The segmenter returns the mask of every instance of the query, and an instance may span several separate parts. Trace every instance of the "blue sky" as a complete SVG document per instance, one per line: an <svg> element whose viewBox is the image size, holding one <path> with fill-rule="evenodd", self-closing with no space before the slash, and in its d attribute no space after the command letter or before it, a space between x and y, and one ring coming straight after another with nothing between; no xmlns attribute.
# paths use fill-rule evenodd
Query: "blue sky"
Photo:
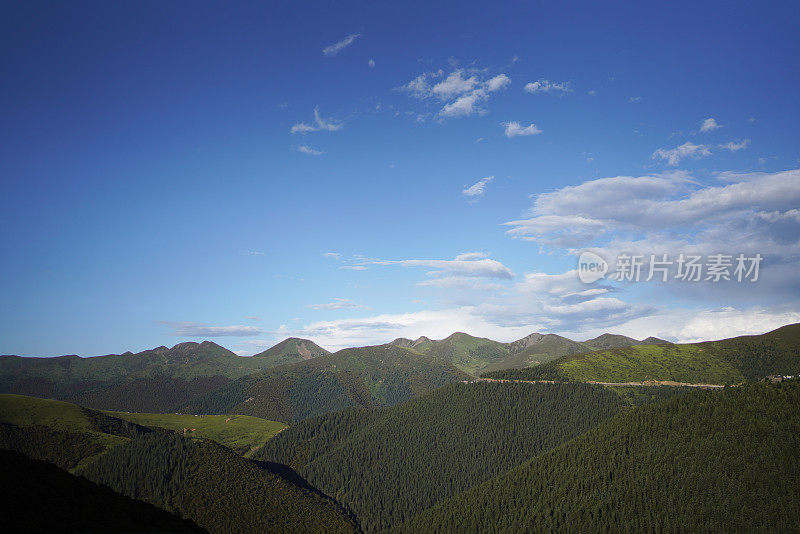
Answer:
<svg viewBox="0 0 800 534"><path fill-rule="evenodd" d="M308 337L331 349L423 335L440 338L458 330L506 341L540 330L585 338L607 331L685 341L759 332L800 320L800 257L799 6L791 2L620 3L572 2L501 3L195 2L15 2L0 7L2 142L0 146L0 288L0 353L28 355L103 354L209 338L242 354L252 354L290 335ZM758 282L581 282L574 271L579 251L592 249L612 264L619 253L763 255Z"/></svg>

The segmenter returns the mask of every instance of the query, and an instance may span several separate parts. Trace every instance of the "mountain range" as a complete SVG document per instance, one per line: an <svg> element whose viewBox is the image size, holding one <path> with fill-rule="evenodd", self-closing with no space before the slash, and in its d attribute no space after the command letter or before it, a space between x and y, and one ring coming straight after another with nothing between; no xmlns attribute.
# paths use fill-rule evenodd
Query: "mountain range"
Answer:
<svg viewBox="0 0 800 534"><path fill-rule="evenodd" d="M554 334L534 334L510 343L503 343L458 332L440 341L422 337L413 341L401 337L385 345L344 349L332 354L308 339L289 338L254 356L242 357L213 342L184 342L169 348L163 346L140 352L83 358L73 355L50 358L0 356L0 393L14 393L63 400L98 409L155 413L171 412L177 410L222 413L231 410L247 415L260 415L275 420L288 422L333 409L356 405L364 406L396 404L438 386L485 372L542 364L563 356L601 349L639 345L646 342L667 343L655 338L639 341L624 336L607 334L580 343ZM317 397L305 400L306 392L314 388L328 388L329 393L321 402ZM261 395L267 384L272 384L270 398Z"/></svg>
<svg viewBox="0 0 800 534"><path fill-rule="evenodd" d="M580 343L559 336L534 334L508 344L458 333L441 340L422 338L329 353L306 340L291 338L254 357L240 357L214 343L182 343L174 347L93 358L0 358L0 382L5 390L30 388L42 395L0 394L0 461L6 490L25 498L3 500L0 507L9 525L39 531L270 532L709 531L792 531L800 520L796 483L800 473L800 379L800 323L762 334L694 344L671 344L655 339L639 341L609 334ZM513 362L528 362L544 353L548 361L515 369L503 368ZM213 378L220 384L192 390L189 385ZM67 396L72 402L40 397Z"/></svg>

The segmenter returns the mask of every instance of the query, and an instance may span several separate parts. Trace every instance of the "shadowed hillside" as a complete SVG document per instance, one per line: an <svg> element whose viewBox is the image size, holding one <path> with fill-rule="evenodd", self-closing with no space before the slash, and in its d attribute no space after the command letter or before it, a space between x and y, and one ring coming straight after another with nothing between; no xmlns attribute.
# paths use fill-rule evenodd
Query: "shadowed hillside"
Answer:
<svg viewBox="0 0 800 534"><path fill-rule="evenodd" d="M0 501L0 514L3 518L5 530L11 532L151 532L174 533L206 532L191 521L184 519L144 502L121 495L104 486L71 474L47 462L32 459L14 451L0 450L0 486L4 497Z"/></svg>
<svg viewBox="0 0 800 534"><path fill-rule="evenodd" d="M284 465L246 460L237 452L208 439L200 439L157 427L146 427L99 412L63 402L15 395L0 395L0 449L18 452L28 457L46 461L109 487L121 494L146 501L167 511L189 519L212 532L353 532L358 530L357 521L345 510ZM248 439L262 442L275 434L272 428L265 435L253 436L252 418L244 418L246 426L226 429L233 434L226 434L219 428L226 423L214 417L210 428L201 428L207 434L215 433L220 441L228 439L236 443ZM126 414L137 420L153 419L152 415ZM172 419L167 416L157 416L162 425ZM104 510L98 509L90 519L98 519Z"/></svg>

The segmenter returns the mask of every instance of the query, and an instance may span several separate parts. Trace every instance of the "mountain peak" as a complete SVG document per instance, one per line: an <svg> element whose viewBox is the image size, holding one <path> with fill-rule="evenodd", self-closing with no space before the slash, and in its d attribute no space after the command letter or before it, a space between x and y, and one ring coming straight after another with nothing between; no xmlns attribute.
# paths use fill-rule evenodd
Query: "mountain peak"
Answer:
<svg viewBox="0 0 800 534"><path fill-rule="evenodd" d="M644 345L665 344L671 344L671 342L652 336L650 336L640 342Z"/></svg>

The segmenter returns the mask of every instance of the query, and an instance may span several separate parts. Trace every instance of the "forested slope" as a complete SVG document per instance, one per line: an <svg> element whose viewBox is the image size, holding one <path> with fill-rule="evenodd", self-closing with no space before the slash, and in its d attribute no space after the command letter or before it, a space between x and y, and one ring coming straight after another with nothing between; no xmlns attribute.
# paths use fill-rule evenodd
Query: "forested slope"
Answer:
<svg viewBox="0 0 800 534"><path fill-rule="evenodd" d="M285 467L253 462L214 442L169 435L148 434L137 438L83 464L76 472L94 481L105 485L122 494L149 502L193 521L212 532L229 533L285 532L358 532L357 521L335 502L307 485L297 476L287 476Z"/></svg>
<svg viewBox="0 0 800 534"><path fill-rule="evenodd" d="M396 530L414 532L534 531L539 532L797 532L800 521L800 386L797 380L776 384L757 383L721 390L698 390L622 413L583 435L428 510Z"/></svg>
<svg viewBox="0 0 800 534"><path fill-rule="evenodd" d="M618 412L625 405L619 395L601 387L582 384L503 384L473 383L452 385L394 407L370 410L351 409L306 420L282 432L256 453L256 457L290 465L317 487L350 507L360 518L365 531L372 532L398 524L436 503L517 465L528 458L577 436Z"/></svg>
<svg viewBox="0 0 800 534"><path fill-rule="evenodd" d="M212 532L315 531L350 532L358 530L357 522L338 504L309 485L305 480L285 466L247 460L237 452L210 440L185 437L167 428L144 426L103 413L60 401L15 395L0 395L0 449L17 452L84 476L129 497L142 500L193 521ZM256 421L242 417L244 426L225 428L227 417L213 419L208 427L197 426L223 441L260 443L274 434L276 423ZM126 414L141 422L153 421L153 414ZM166 427L175 422L171 416L163 416L157 421ZM102 519L103 509L96 509L88 524ZM202 417L184 416L191 421L200 421Z"/></svg>

